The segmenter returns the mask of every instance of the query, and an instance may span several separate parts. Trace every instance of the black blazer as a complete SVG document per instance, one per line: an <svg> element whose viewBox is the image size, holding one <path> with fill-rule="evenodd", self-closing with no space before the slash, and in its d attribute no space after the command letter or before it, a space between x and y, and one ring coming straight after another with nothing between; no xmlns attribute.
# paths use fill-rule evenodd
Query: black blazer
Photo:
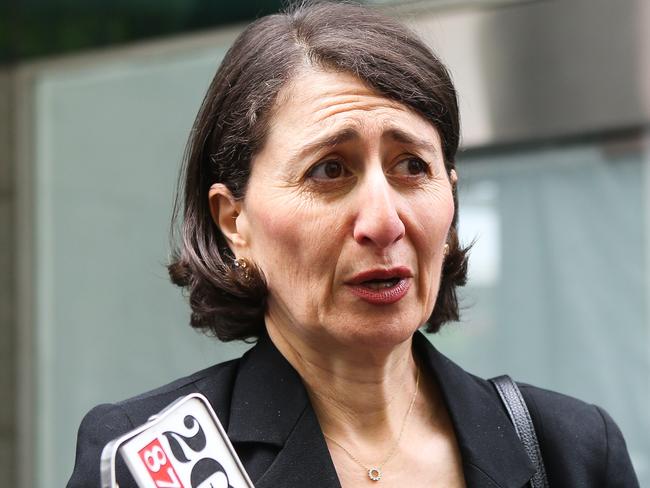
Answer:
<svg viewBox="0 0 650 488"><path fill-rule="evenodd" d="M99 469L100 453L106 443L145 421L180 396L199 391L208 398L226 430L256 488L339 487L339 481L319 424L300 377L268 338L264 338L241 358L214 366L153 391L120 403L99 405L87 414L79 427L75 467L67 488L100 487ZM414 350L421 363L438 381L453 423L462 458L465 479L468 488L522 488L530 479L534 470L491 384L466 372L436 350L421 333L414 336ZM521 389L534 422L551 487L610 487L633 488L639 486L621 432L609 415L600 408L557 393L522 384ZM118 464L118 481L121 488L136 487L123 462Z"/></svg>

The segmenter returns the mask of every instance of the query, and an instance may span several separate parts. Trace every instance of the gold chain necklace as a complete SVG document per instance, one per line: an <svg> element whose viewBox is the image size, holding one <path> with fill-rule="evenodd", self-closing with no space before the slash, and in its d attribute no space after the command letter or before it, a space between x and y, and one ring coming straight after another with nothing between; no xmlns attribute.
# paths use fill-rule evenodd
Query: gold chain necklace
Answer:
<svg viewBox="0 0 650 488"><path fill-rule="evenodd" d="M403 421L397 438L386 458L380 464L373 466L367 466L363 463L347 449L337 441L326 434L322 434L332 442L344 451L352 460L366 471L369 478L373 481L379 481L382 476L382 467L389 462L396 452L400 442L408 419L411 413L415 403L419 387L420 371L418 367L417 372L415 389L409 407Z"/></svg>

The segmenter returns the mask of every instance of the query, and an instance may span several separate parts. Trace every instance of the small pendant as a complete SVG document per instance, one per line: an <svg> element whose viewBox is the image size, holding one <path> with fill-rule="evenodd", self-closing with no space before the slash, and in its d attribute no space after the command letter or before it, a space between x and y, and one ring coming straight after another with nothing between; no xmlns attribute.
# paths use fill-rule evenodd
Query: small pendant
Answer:
<svg viewBox="0 0 650 488"><path fill-rule="evenodd" d="M373 481L379 481L381 478L381 473L380 469L375 467L370 467L372 468L368 469L368 474L369 478Z"/></svg>

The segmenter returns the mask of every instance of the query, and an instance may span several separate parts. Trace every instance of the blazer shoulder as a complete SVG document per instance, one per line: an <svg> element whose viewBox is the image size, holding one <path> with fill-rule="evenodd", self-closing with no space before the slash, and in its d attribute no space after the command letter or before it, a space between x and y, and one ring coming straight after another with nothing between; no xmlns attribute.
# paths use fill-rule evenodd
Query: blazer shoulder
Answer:
<svg viewBox="0 0 650 488"><path fill-rule="evenodd" d="M100 485L100 459L103 448L109 442L148 420L150 416L160 411L176 399L187 394L197 392L204 394L211 403L217 414L222 421L228 413L231 386L234 380L240 360L236 359L210 367L134 397L112 404L102 404L93 408L84 416L78 431L74 470L66 487L71 488ZM119 460L117 466L118 479L127 480L125 484L121 482L120 486L135 486L128 483L132 478L128 475L124 463Z"/></svg>
<svg viewBox="0 0 650 488"><path fill-rule="evenodd" d="M533 421L549 476L551 486L560 481L592 479L596 486L606 480L606 487L638 487L638 482L633 469L622 433L610 415L600 407L560 393L522 383L518 384L528 406ZM576 473L576 465L581 467L581 473Z"/></svg>
<svg viewBox="0 0 650 488"><path fill-rule="evenodd" d="M600 408L594 405L564 394L527 384L517 382L519 387L525 399L532 416L545 426L553 427L553 430L560 429L569 429L575 435L596 431L600 434L604 433L604 424Z"/></svg>

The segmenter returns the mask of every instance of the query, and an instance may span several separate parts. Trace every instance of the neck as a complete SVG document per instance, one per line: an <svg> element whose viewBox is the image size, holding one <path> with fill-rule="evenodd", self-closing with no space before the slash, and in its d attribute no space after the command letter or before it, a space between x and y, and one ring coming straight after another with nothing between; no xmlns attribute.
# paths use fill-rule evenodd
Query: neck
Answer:
<svg viewBox="0 0 650 488"><path fill-rule="evenodd" d="M313 344L276 327L267 321L269 335L274 344L300 375L306 387L324 434L353 448L366 448L373 446L372 450L381 453L385 446L396 439L416 389L417 368L412 353L410 339L391 348L363 348L334 345Z"/></svg>

